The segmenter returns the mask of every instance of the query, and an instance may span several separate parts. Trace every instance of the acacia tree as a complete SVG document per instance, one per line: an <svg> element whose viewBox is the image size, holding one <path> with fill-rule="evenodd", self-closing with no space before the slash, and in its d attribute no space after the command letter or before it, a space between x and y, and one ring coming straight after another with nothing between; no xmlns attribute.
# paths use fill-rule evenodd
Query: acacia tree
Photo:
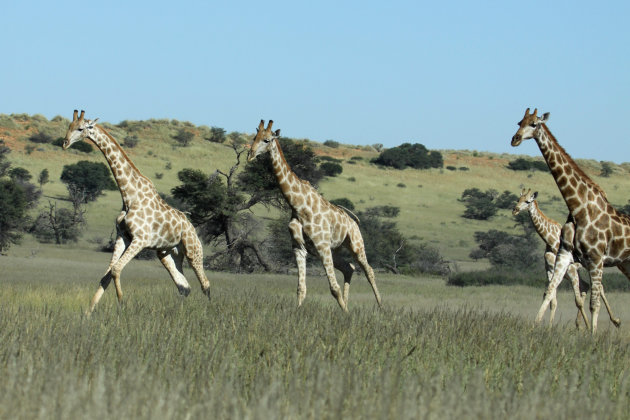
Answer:
<svg viewBox="0 0 630 420"><path fill-rule="evenodd" d="M80 198L86 203L94 201L102 194L103 190L116 190L117 186L111 176L109 168L104 164L100 162L80 161L75 164L69 165L64 165L60 179L66 184L71 201L75 201Z"/></svg>
<svg viewBox="0 0 630 420"><path fill-rule="evenodd" d="M219 261L225 256L230 266L244 271L251 268L253 260L267 270L271 269L263 249L264 240L256 239L256 234L263 225L248 210L258 204L286 209L286 203L280 192L271 168L271 159L267 156L260 156L253 162L247 164L241 172L237 172L242 166L244 155L247 151L239 141L233 141L232 146L235 156L235 162L228 172L217 170L211 175L199 170L185 169L179 172L178 177L182 184L171 190L173 197L179 202L179 206L189 212L191 221L198 229L201 239L207 243L225 241L226 249L211 256L210 260ZM317 160L313 151L303 143L298 143L282 137L280 141L286 159L300 178L308 180L315 185L323 176L317 165Z"/></svg>

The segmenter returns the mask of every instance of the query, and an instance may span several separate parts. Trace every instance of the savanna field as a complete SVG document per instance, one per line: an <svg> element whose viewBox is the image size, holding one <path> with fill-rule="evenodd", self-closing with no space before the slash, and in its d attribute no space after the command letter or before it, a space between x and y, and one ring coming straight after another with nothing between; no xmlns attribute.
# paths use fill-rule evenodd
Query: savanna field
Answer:
<svg viewBox="0 0 630 420"><path fill-rule="evenodd" d="M211 284L211 300L206 299L189 267L185 272L193 290L188 298L181 297L159 261L132 261L122 273L124 304L119 305L111 285L90 319L83 315L111 256L98 248L109 239L120 207L120 193L111 190L87 206L87 227L78 242L62 245L39 243L29 234L0 257L0 418L231 418L256 419L279 418L429 418L630 418L630 293L608 290L607 296L622 325L617 330L602 310L596 337L575 328L575 308L571 291L561 289L555 323L550 327L533 323L545 286L449 287L443 277L423 275L409 276L377 272L376 279L385 305L379 310L364 275L357 273L352 281L348 314L344 314L330 295L324 273L316 264L307 277L308 293L303 307L296 308L296 270L287 274L206 272ZM507 170L505 165L517 155L499 155L476 151L443 151L445 164L457 170L385 170L368 162L378 154L373 149L343 145L333 148L315 144L316 153L343 159L343 174L322 181L319 190L328 199L347 197L361 209L378 204L401 207L396 223L409 239L435 245L456 271L487 269L487 262L470 260L474 232L488 229L515 230L513 217L505 209L489 222L462 219L463 205L458 199L464 189L474 187L517 193L524 187L538 190L541 209L560 222L566 217L566 208L549 173ZM229 170L235 154L230 147L197 138L186 148L173 146L169 136L184 122L157 121L136 123L139 145L127 152L138 168L154 182L159 192L168 192L178 184L176 173L184 168ZM8 161L36 175L46 167L51 175L38 205L64 198L66 191L59 178L63 165L83 160L105 162L101 152L86 154L47 144L29 150L27 136L44 128L56 136L64 135L67 119L4 115L0 117L0 136L11 149ZM612 204L625 205L630 197L629 164L613 165L611 177L599 177L600 162L577 161L605 189ZM278 217L278 210L256 209L263 221ZM534 143L514 151L539 156ZM117 139L129 134L116 125L110 131ZM560 143L571 153L571 143L558 136Z"/></svg>

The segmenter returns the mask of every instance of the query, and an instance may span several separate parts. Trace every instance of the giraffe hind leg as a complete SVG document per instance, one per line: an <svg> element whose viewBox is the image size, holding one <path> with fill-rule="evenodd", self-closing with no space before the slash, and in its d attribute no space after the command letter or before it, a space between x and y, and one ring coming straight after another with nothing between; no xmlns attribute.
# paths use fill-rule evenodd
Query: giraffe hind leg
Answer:
<svg viewBox="0 0 630 420"><path fill-rule="evenodd" d="M141 241L133 239L131 243L127 248L118 261L112 266L111 273L116 289L118 299L119 303L122 303L122 297L123 295L120 280L120 275L123 269L129 261L130 261L144 248L144 244Z"/></svg>
<svg viewBox="0 0 630 420"><path fill-rule="evenodd" d="M372 289L379 308L382 308L382 300L378 288L376 284L374 272L368 262L366 254L363 240L359 233L358 235L352 235L351 238L350 251L363 270L368 281Z"/></svg>
<svg viewBox="0 0 630 420"><path fill-rule="evenodd" d="M202 291L210 300L210 283L206 276L203 264L203 249L201 243L191 224L190 228L193 233L186 235L182 238L182 244L185 255L197 278L201 286Z"/></svg>
<svg viewBox="0 0 630 420"><path fill-rule="evenodd" d="M161 262L169 273L179 292L183 296L188 296L190 292L190 287L183 273L183 268L182 264L184 256L180 246L167 251L159 251L157 252Z"/></svg>
<svg viewBox="0 0 630 420"><path fill-rule="evenodd" d="M340 255L342 248L337 248L333 253L333 263L336 269L340 271L344 277L344 282L343 299L347 307L348 304L349 292L352 276L354 272L354 266L347 261Z"/></svg>

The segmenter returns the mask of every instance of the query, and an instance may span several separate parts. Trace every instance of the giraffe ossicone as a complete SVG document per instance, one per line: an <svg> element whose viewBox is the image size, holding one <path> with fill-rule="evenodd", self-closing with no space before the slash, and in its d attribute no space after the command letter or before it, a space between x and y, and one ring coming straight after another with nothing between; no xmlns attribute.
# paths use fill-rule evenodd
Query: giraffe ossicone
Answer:
<svg viewBox="0 0 630 420"><path fill-rule="evenodd" d="M167 204L159 195L152 182L138 170L115 139L103 128L95 124L96 120L85 120L83 109L80 115L74 110L73 119L68 128L63 144L64 150L80 140L91 140L105 156L121 194L122 202L122 210L116 220L117 235L112 258L86 313L90 315L113 278L119 302L123 301L120 274L125 265L144 248L155 249L161 261L182 295L187 296L190 291L190 286L183 274L182 262L185 256L200 282L203 293L210 297L210 285L203 268L203 249L194 227L183 213Z"/></svg>
<svg viewBox="0 0 630 420"><path fill-rule="evenodd" d="M306 257L308 253L319 257L325 267L331 293L343 310L347 311L350 283L355 268L341 256L340 252L343 247L347 248L360 265L364 272L376 298L377 304L381 307L381 297L375 282L374 273L367 260L362 236L357 223L348 213L338 206L330 203L313 188L308 181L301 180L291 169L284 157L278 138L281 130L271 131L274 122L270 119L266 128L261 120L248 155L248 161L252 161L261 154L269 153L272 161L272 169L280 189L292 212L289 228L292 238L292 246L298 268L298 285L297 294L298 306L301 306L306 295ZM342 292L336 280L335 267L344 274L344 288Z"/></svg>

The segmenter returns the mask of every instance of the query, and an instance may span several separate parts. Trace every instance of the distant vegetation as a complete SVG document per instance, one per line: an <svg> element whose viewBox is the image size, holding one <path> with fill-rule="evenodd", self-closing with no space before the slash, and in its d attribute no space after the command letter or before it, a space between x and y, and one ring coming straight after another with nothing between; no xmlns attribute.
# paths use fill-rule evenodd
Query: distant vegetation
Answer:
<svg viewBox="0 0 630 420"><path fill-rule="evenodd" d="M402 145L388 149L382 152L373 162L380 165L392 167L398 169L404 169L408 167L416 169L420 169L439 168L443 167L443 158L440 152L436 151L429 151L424 145L416 143L415 144L405 143Z"/></svg>
<svg viewBox="0 0 630 420"><path fill-rule="evenodd" d="M545 161L535 160L529 160L522 158L518 158L508 163L507 168L516 171L521 171L536 170L545 172L549 172L549 169Z"/></svg>

